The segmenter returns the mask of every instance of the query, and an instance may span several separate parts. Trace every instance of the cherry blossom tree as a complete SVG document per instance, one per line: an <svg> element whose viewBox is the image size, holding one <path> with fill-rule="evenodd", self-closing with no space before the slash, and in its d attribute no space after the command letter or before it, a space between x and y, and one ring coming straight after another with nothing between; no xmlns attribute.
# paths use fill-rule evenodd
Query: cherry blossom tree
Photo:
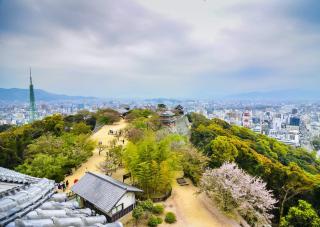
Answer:
<svg viewBox="0 0 320 227"><path fill-rule="evenodd" d="M224 163L220 168L214 169L207 169L203 175L200 182L200 192L204 192L217 203L219 207L225 211L230 212L238 211L249 223L255 226L259 226L269 224L272 217L270 211L275 208L276 199L273 198L272 192L266 189L266 183L258 177L254 177L248 174L241 169L234 163Z"/></svg>

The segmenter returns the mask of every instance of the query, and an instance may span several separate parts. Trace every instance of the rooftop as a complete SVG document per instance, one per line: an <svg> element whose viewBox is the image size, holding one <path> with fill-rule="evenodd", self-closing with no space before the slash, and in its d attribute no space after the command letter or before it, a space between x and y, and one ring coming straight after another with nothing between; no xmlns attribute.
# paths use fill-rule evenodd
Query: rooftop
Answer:
<svg viewBox="0 0 320 227"><path fill-rule="evenodd" d="M102 211L108 214L114 206L121 198L125 193L130 192L143 192L139 189L116 180L111 177L97 173L87 172L76 184L72 186L71 190L76 194L93 204Z"/></svg>
<svg viewBox="0 0 320 227"><path fill-rule="evenodd" d="M106 224L107 220L105 216L101 215L96 215L95 211L88 208L80 209L79 204L76 200L68 200L66 193L55 193L55 185L54 181L43 178L37 178L26 175L7 169L0 167L0 226L16 227L25 226L49 227L64 226L87 226L122 227L122 223L114 223Z"/></svg>

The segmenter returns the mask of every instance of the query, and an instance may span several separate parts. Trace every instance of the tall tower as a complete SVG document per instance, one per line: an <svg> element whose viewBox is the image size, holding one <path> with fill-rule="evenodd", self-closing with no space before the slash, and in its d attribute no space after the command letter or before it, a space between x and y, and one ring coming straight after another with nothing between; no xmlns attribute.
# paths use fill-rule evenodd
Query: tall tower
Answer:
<svg viewBox="0 0 320 227"><path fill-rule="evenodd" d="M33 87L32 80L31 71L31 67L30 70L30 83L29 87L30 103L30 122L33 122L36 118L36 114L35 99Z"/></svg>

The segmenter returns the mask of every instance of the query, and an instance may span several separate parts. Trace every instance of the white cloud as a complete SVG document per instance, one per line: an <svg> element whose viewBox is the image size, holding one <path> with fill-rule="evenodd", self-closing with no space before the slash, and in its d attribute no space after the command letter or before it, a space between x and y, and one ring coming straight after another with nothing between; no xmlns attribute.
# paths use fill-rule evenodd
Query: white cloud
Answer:
<svg viewBox="0 0 320 227"><path fill-rule="evenodd" d="M313 87L320 81L320 49L317 45L320 40L320 30L316 27L303 31L304 26L308 25L308 21L301 21L287 11L290 5L289 1L284 1L280 4L276 1L234 0L230 1L198 0L140 0L135 2L126 0L112 1L113 0L89 2L85 1L33 1L12 1L0 2L0 58L0 77L4 77L2 86L25 86L27 66L31 65L34 69L35 82L39 87L57 92L82 95L85 90L89 95L104 96L175 96L179 97L202 96L210 96L220 93L229 94L231 86L236 85L232 91L265 90L306 86ZM250 77L244 74L251 72ZM9 80L11 76L15 81Z"/></svg>

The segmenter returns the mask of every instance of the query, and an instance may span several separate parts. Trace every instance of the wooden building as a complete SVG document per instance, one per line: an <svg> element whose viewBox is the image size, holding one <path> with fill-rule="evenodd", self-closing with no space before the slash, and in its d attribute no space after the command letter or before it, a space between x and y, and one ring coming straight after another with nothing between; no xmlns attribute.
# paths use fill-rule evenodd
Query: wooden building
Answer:
<svg viewBox="0 0 320 227"><path fill-rule="evenodd" d="M117 220L134 209L136 202L135 193L144 191L137 188L121 182L116 180L111 177L102 174L87 172L76 184L72 186L71 190L79 197L85 206L94 209L99 213L106 215L108 221L111 222Z"/></svg>

